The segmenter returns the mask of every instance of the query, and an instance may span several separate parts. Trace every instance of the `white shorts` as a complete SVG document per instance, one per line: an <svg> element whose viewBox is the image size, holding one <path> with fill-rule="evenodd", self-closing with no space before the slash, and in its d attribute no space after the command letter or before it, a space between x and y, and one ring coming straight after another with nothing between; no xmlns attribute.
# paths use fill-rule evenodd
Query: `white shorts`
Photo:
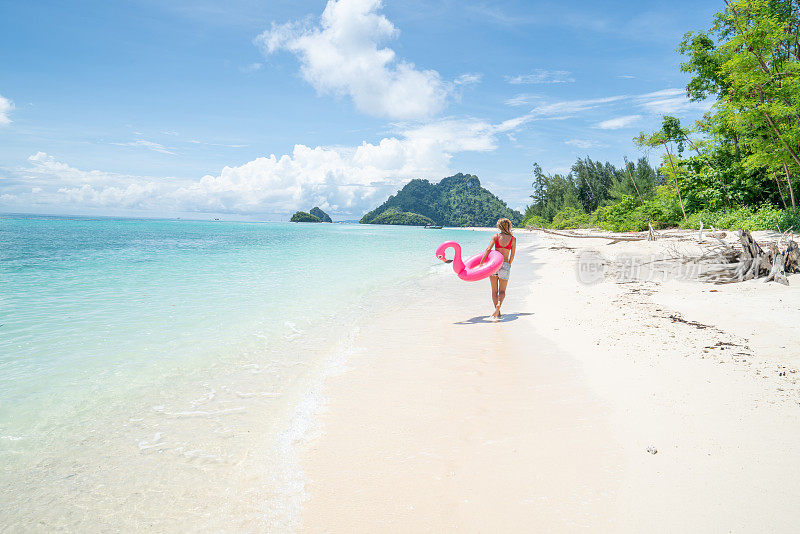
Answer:
<svg viewBox="0 0 800 534"><path fill-rule="evenodd" d="M510 275L510 271L511 265L509 262L504 262L500 268L493 276L497 276L499 279L508 280Z"/></svg>

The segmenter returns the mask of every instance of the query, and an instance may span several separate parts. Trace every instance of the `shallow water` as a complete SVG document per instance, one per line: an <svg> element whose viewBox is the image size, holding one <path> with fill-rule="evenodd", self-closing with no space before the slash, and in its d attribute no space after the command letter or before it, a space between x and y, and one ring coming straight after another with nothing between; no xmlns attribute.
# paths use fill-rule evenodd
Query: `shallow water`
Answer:
<svg viewBox="0 0 800 534"><path fill-rule="evenodd" d="M455 239L476 252L489 240L487 234L473 231L330 224L235 223L196 221L30 217L0 218L0 512L6 525L16 530L155 528L166 530L290 530L296 520L305 482L294 457L295 444L308 437L322 401L319 392L324 376L337 371L356 347L350 342L360 323L372 313L413 297L417 280L449 268L437 262L432 252L443 239Z"/></svg>

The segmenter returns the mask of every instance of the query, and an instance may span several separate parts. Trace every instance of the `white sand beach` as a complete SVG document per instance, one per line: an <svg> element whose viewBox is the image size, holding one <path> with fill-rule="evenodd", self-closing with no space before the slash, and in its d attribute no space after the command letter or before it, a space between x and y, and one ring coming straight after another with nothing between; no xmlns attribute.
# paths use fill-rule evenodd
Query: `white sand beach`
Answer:
<svg viewBox="0 0 800 534"><path fill-rule="evenodd" d="M571 532L582 529L598 532L789 532L800 522L800 389L799 385L800 277L790 277L791 287L757 281L726 285L659 279L621 282L609 276L591 286L578 282L575 260L589 247L612 259L628 254L644 256L676 246L665 241L607 244L608 240L567 238L517 231L520 245L512 270L503 322L490 323L489 282L464 283L445 270L423 283L420 296L400 309L373 318L355 339L359 349L345 372L329 379L324 387L327 403L319 436L307 445L303 457L307 496L301 517L304 532L511 532Z"/></svg>

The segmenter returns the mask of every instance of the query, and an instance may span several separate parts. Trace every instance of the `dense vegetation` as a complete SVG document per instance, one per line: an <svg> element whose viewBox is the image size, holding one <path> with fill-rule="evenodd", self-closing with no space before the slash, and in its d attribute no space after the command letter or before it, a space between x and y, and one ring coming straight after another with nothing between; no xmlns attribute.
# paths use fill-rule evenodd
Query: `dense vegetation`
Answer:
<svg viewBox="0 0 800 534"><path fill-rule="evenodd" d="M380 206L363 216L360 222L366 224L399 224L416 225L433 224L449 226L494 226L499 218L505 217L510 219L514 225L521 223L522 215L518 212L507 207L505 203L480 185L478 177L460 173L443 179L434 185L427 180L419 179L412 180Z"/></svg>
<svg viewBox="0 0 800 534"><path fill-rule="evenodd" d="M687 33L677 49L687 58L680 68L691 75L686 94L693 102L712 98L714 105L692 128L682 126L677 118L664 116L659 130L638 135L635 141L643 149L664 151L659 169L652 169L643 158L634 165L626 162L621 168L580 159L568 175L544 175L538 165L534 166L533 202L526 211L524 224L557 227L597 226L618 231L646 229L649 222L656 226L698 227L702 221L707 226L754 229L800 227L796 188L800 164L800 0L729 0L707 32Z"/></svg>
<svg viewBox="0 0 800 534"><path fill-rule="evenodd" d="M332 223L331 217L321 209L319 207L315 207L310 210L309 214L316 217L322 222Z"/></svg>
<svg viewBox="0 0 800 534"><path fill-rule="evenodd" d="M389 208L372 219L369 224L381 224L404 225L414 226L429 225L436 224L433 220L426 216L410 212L403 212L395 208Z"/></svg>
<svg viewBox="0 0 800 534"><path fill-rule="evenodd" d="M322 222L319 218L307 212L298 211L293 214L289 222L313 222L317 223Z"/></svg>

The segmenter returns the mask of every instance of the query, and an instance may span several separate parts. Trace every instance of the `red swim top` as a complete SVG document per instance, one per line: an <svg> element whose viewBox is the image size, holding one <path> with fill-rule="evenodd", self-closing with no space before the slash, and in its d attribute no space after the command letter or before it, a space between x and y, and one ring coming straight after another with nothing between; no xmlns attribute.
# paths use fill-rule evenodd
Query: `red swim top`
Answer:
<svg viewBox="0 0 800 534"><path fill-rule="evenodd" d="M507 246L501 246L499 242L499 238L500 234L496 234L495 237L495 249L506 249L510 250L514 241L515 238L512 236Z"/></svg>

